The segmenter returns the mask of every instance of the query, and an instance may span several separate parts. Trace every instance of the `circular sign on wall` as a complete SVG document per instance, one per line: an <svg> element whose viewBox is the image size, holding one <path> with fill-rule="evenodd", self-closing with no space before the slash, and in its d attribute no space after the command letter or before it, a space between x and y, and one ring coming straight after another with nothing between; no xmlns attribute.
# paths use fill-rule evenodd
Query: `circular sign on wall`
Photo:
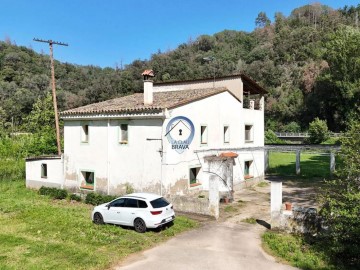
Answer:
<svg viewBox="0 0 360 270"><path fill-rule="evenodd" d="M165 135L172 146L172 149L176 151L180 154L184 152L187 148L188 150L190 145L194 137L195 129L193 124L191 120L186 117L182 116L177 116L169 121L166 128L166 133Z"/></svg>

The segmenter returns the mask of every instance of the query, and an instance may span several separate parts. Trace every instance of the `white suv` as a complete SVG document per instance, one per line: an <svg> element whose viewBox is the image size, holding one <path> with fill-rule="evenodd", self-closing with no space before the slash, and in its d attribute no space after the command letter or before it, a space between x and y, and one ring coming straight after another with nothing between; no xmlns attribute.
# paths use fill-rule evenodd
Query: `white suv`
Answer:
<svg viewBox="0 0 360 270"><path fill-rule="evenodd" d="M92 219L95 224L101 224L108 223L129 226L133 226L137 232L143 233L148 228L157 228L167 223L171 222L175 219L175 215L172 204L171 204L162 197L158 195L149 193L133 193L118 198L110 202L99 205L95 207L92 213Z"/></svg>

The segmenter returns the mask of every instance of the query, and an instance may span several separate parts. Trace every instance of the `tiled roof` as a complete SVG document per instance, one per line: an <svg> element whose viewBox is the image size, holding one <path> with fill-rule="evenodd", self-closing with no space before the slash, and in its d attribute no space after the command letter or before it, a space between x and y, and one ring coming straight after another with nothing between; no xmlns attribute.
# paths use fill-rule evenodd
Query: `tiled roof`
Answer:
<svg viewBox="0 0 360 270"><path fill-rule="evenodd" d="M161 112L165 108L169 109L190 103L191 102L205 98L228 90L224 87L219 88L199 89L178 91L154 92L153 105L144 105L144 100L143 93L139 93L109 100L103 102L91 104L62 112L59 114L63 116L70 115L87 114L110 113L134 113L138 112L151 113Z"/></svg>
<svg viewBox="0 0 360 270"><path fill-rule="evenodd" d="M267 94L268 92L263 88L255 81L243 73L238 73L240 74L235 74L231 75L216 77L216 81L233 78L239 78L239 77L243 80L244 86L244 91L249 92L252 94ZM189 80L173 81L158 82L154 84L155 86L160 85L158 86L165 85L180 84L194 82L212 81L215 79L212 77L210 78L193 79Z"/></svg>

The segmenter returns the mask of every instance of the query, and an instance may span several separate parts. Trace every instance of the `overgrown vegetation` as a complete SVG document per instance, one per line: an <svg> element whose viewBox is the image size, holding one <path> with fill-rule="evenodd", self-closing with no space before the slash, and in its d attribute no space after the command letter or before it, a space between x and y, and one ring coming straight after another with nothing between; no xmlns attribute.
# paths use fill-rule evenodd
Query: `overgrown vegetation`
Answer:
<svg viewBox="0 0 360 270"><path fill-rule="evenodd" d="M68 197L68 193L67 190L55 188L52 188L43 186L39 189L38 193L41 195L46 195L50 197L51 198L60 200L65 199Z"/></svg>
<svg viewBox="0 0 360 270"><path fill-rule="evenodd" d="M99 205L113 200L118 197L117 196L107 195L103 195L93 192L87 194L85 199L85 203L93 205Z"/></svg>
<svg viewBox="0 0 360 270"><path fill-rule="evenodd" d="M146 249L159 243L181 232L197 226L195 222L183 217L177 217L173 226L159 232L149 231L144 234L137 233L133 230L110 225L98 226L92 223L90 217L92 206L80 203L74 204L66 200L54 200L46 196L41 196L37 192L25 188L23 180L19 181L0 181L0 225L1 229L0 234L0 261L1 269L106 269L132 253Z"/></svg>
<svg viewBox="0 0 360 270"><path fill-rule="evenodd" d="M255 218L249 217L251 218L246 218L241 221L249 224L256 224L257 223Z"/></svg>
<svg viewBox="0 0 360 270"><path fill-rule="evenodd" d="M287 234L278 232L266 231L262 236L263 243L265 244L265 249L272 254L292 264L292 265L301 269L312 270L322 270L339 269L330 263L329 260L328 254L321 250L321 246L314 245L315 243L310 244L306 241L304 237L297 235Z"/></svg>
<svg viewBox="0 0 360 270"><path fill-rule="evenodd" d="M323 194L322 200L323 206L320 213L324 221L324 225L329 228L322 232L319 238L323 243L327 243L332 257L335 261L339 261L355 269L360 269L360 176L360 138L359 134L360 128L360 121L352 121L349 129L341 139L342 147L339 154L342 160L342 165L337 173L337 177L332 181L327 181L327 192Z"/></svg>
<svg viewBox="0 0 360 270"><path fill-rule="evenodd" d="M258 17L254 19L257 28L250 33L239 31L226 30L212 35L203 35L179 45L175 50L154 53L150 60L136 60L123 68L102 68L91 66L81 66L55 61L56 80L59 109L63 110L136 92L142 92L142 70L149 68L154 69L156 82L212 77L214 69L217 77L241 72L245 72L269 91L266 102L266 121L267 129L292 132L307 129L309 123L316 117L326 121L331 131L340 131L344 129L348 120L359 113L359 86L360 32L356 26L360 6L354 7L347 6L338 10L316 3L297 8L287 17L277 11L272 22L265 12L260 12ZM31 127L26 122L27 117L33 109L33 105L38 99L42 100L48 95L50 75L48 56L36 53L31 49L17 45L9 38L0 43L0 132L25 131L30 131ZM213 57L217 60L206 64L203 57Z"/></svg>

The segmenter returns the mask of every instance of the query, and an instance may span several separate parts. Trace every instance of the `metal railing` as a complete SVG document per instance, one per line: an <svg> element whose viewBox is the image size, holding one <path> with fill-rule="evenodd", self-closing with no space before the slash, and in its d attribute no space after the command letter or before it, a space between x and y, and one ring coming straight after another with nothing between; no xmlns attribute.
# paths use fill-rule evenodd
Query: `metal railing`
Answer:
<svg viewBox="0 0 360 270"><path fill-rule="evenodd" d="M292 138L296 137L301 138L305 138L310 136L308 132L275 132L276 136L279 137L292 137ZM330 137L340 137L341 134L339 133L335 133L331 132L329 133Z"/></svg>

